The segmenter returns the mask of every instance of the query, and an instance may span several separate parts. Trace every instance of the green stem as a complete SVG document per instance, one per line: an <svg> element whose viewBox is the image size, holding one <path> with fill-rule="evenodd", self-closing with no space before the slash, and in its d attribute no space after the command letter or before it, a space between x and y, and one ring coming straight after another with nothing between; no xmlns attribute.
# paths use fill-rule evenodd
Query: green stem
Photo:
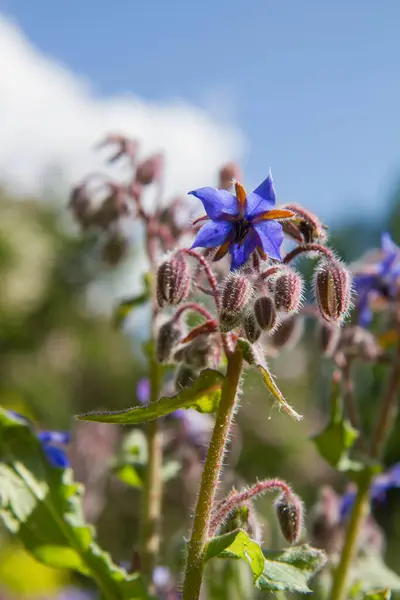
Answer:
<svg viewBox="0 0 400 600"><path fill-rule="evenodd" d="M345 543L340 559L339 564L335 572L333 584L330 596L330 600L345 600L347 596L348 581L351 565L356 555L360 531L362 522L369 509L369 491L372 475L368 475L358 489L349 524L347 529Z"/></svg>
<svg viewBox="0 0 400 600"><path fill-rule="evenodd" d="M160 544L160 532L162 489L162 434L157 419L148 423L146 433L148 448L148 460L142 494L141 534L140 539L140 555L141 571L151 585L154 568L157 560ZM151 385L150 402L155 402L159 399L162 380L160 368L153 355L150 361L150 377Z"/></svg>
<svg viewBox="0 0 400 600"><path fill-rule="evenodd" d="M235 410L237 393L242 369L243 358L240 349L228 355L228 367L222 390L221 398L217 412L214 428L203 472L196 509L192 533L188 548L188 553L182 600L198 600L200 591L204 566L204 554L208 539L212 510L222 468L223 459Z"/></svg>

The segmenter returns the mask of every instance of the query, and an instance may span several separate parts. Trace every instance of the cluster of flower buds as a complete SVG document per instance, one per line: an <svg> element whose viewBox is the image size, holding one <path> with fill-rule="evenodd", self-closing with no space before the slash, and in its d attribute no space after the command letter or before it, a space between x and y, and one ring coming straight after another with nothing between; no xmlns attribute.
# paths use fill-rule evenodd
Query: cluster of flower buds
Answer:
<svg viewBox="0 0 400 600"><path fill-rule="evenodd" d="M356 325L346 325L341 328L328 323L321 323L319 330L321 348L325 356L332 358L339 367L354 359L360 360L362 362L377 362L386 361L387 357L383 348L374 334L360 326Z"/></svg>

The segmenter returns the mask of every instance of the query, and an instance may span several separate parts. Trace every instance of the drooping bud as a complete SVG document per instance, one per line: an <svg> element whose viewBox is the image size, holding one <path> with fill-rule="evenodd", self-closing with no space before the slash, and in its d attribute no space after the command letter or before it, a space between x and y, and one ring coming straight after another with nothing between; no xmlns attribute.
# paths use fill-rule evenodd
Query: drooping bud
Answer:
<svg viewBox="0 0 400 600"><path fill-rule="evenodd" d="M267 296L263 296L256 299L254 306L254 314L257 322L260 328L265 331L269 331L273 330L276 326L278 322L278 317L276 309L273 301L271 297Z"/></svg>
<svg viewBox="0 0 400 600"><path fill-rule="evenodd" d="M178 393L182 389L189 387L191 387L197 378L199 373L199 371L186 363L182 363L178 368L175 379L175 386Z"/></svg>
<svg viewBox="0 0 400 600"><path fill-rule="evenodd" d="M300 499L294 492L289 494L282 494L275 503L275 508L281 531L286 540L291 544L296 542L300 539L303 523L303 507Z"/></svg>
<svg viewBox="0 0 400 600"><path fill-rule="evenodd" d="M247 305L252 295L253 291L252 285L248 277L241 274L231 273L226 280L222 292L220 323L223 331L228 331L234 328L238 323L240 319L240 315Z"/></svg>
<svg viewBox="0 0 400 600"><path fill-rule="evenodd" d="M275 331L274 330L268 340L268 341L276 350L280 350L284 348L291 348L297 343L303 332L304 319L298 315L294 315L282 321Z"/></svg>
<svg viewBox="0 0 400 600"><path fill-rule="evenodd" d="M329 322L338 322L346 315L351 305L351 279L349 271L338 261L332 261L322 260L318 266L315 277L314 282L315 295L320 312L323 318Z"/></svg>
<svg viewBox="0 0 400 600"><path fill-rule="evenodd" d="M138 166L136 172L136 180L139 184L144 185L148 185L152 183L160 177L161 172L163 164L163 156L160 154L156 154L141 162Z"/></svg>
<svg viewBox="0 0 400 600"><path fill-rule="evenodd" d="M156 348L156 357L158 362L163 363L167 362L169 360L173 350L179 341L182 335L182 330L178 323L177 323L172 320L167 320L160 328L158 332Z"/></svg>
<svg viewBox="0 0 400 600"><path fill-rule="evenodd" d="M176 305L186 299L190 292L191 278L190 268L186 260L182 255L178 255L171 258L162 263L159 268L157 274L157 298L159 306L162 307L164 303Z"/></svg>
<svg viewBox="0 0 400 600"><path fill-rule="evenodd" d="M333 324L323 323L320 328L320 338L321 348L325 356L333 356L334 353L339 343L341 332L340 328L336 325Z"/></svg>
<svg viewBox="0 0 400 600"><path fill-rule="evenodd" d="M242 322L242 323L246 337L250 343L255 343L259 338L262 332L262 331L258 323L254 313L249 311L246 314Z"/></svg>
<svg viewBox="0 0 400 600"><path fill-rule="evenodd" d="M70 196L69 207L75 219L84 230L92 224L93 213L92 203L87 191L85 184L81 184L73 189Z"/></svg>
<svg viewBox="0 0 400 600"><path fill-rule="evenodd" d="M194 339L187 348L185 354L185 362L192 367L200 370L203 369L212 362L214 355L214 349L216 345L215 339L210 335L203 334Z"/></svg>
<svg viewBox="0 0 400 600"><path fill-rule="evenodd" d="M287 313L292 313L297 311L301 305L303 286L303 282L301 277L297 272L290 268L285 268L277 277L275 283L275 292L274 296L276 309Z"/></svg>

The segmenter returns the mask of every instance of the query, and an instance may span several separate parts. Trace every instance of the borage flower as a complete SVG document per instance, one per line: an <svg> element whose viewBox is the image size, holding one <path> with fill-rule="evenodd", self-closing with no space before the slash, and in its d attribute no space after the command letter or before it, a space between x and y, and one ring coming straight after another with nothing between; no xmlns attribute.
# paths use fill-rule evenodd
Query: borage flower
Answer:
<svg viewBox="0 0 400 600"><path fill-rule="evenodd" d="M71 435L67 432L51 431L44 430L35 434L40 443L43 451L48 461L53 467L65 469L65 468L69 467L69 460L65 450L65 447L70 443ZM26 417L14 411L9 411L11 415L24 422L32 429L34 429L33 423Z"/></svg>
<svg viewBox="0 0 400 600"><path fill-rule="evenodd" d="M400 463L397 463L385 472L376 476L372 483L370 491L370 501L374 504L384 503L387 496L387 492L391 489L400 488ZM341 519L346 519L349 515L354 503L356 495L356 490L352 486L342 497L340 503L340 515Z"/></svg>
<svg viewBox="0 0 400 600"><path fill-rule="evenodd" d="M247 194L241 183L235 182L236 195L224 190L220 190L209 187L200 188L189 193L201 200L206 211L207 215L198 219L195 223L204 222L197 236L192 248L201 247L208 248L219 247L213 260L219 260L229 252L231 256L231 270L236 270L244 264L256 249L262 258L269 257L276 260L281 260L280 248L284 237L282 226L277 220L290 219L295 216L291 211L283 209L275 209L276 198L271 175L251 193Z"/></svg>
<svg viewBox="0 0 400 600"><path fill-rule="evenodd" d="M355 289L358 295L356 302L356 310L358 321L361 326L366 327L371 323L373 315L371 304L375 299L395 300L399 293L399 288L398 281L400 274L400 249L392 240L388 233L383 233L381 240L382 256L380 260L374 264L368 265L365 271L356 272L354 276L354 283Z"/></svg>

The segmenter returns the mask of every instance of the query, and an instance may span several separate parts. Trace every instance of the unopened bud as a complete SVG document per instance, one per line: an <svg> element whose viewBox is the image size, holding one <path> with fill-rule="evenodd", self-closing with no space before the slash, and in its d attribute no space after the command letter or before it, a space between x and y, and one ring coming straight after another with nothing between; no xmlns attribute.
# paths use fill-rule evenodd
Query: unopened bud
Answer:
<svg viewBox="0 0 400 600"><path fill-rule="evenodd" d="M198 376L199 371L186 363L182 363L178 368L176 373L175 384L176 389L178 392L182 389L189 387L191 387L196 380Z"/></svg>
<svg viewBox="0 0 400 600"><path fill-rule="evenodd" d="M127 257L129 250L130 246L128 241L124 235L120 232L113 232L108 238L103 247L102 252L102 257L104 262L112 266L116 266L123 260Z"/></svg>
<svg viewBox="0 0 400 600"><path fill-rule="evenodd" d="M329 261L323 260L318 266L314 282L315 293L318 306L321 314L326 321L331 322L335 322L339 321L345 316L349 309L351 304L351 278L348 270L339 261Z"/></svg>
<svg viewBox="0 0 400 600"><path fill-rule="evenodd" d="M213 351L213 347L215 347L215 340L213 340L212 336L203 334L194 339L187 348L185 354L185 362L192 367L200 370L208 366L214 355Z"/></svg>
<svg viewBox="0 0 400 600"><path fill-rule="evenodd" d="M239 313L234 314L225 312L226 311L221 311L219 318L219 328L221 332L227 332L231 331L240 325L242 321L242 315Z"/></svg>
<svg viewBox="0 0 400 600"><path fill-rule="evenodd" d="M287 318L280 323L276 330L272 332L271 336L269 337L269 341L276 350L280 350L284 348L289 348L295 346L302 334L304 323L304 319L295 314L294 316Z"/></svg>
<svg viewBox="0 0 400 600"><path fill-rule="evenodd" d="M333 356L334 353L339 343L341 332L340 328L336 325L333 324L323 323L320 329L320 341L322 350L325 356Z"/></svg>
<svg viewBox="0 0 400 600"><path fill-rule="evenodd" d="M138 166L136 172L136 180L139 184L144 185L149 185L160 177L161 172L163 164L163 156L160 154L156 154L151 157L141 162Z"/></svg>
<svg viewBox="0 0 400 600"><path fill-rule="evenodd" d="M237 529L241 529L248 533L251 538L256 541L261 541L261 528L256 517L254 509L250 501L234 508L229 515L224 524L223 524L218 532L219 535L231 532Z"/></svg>
<svg viewBox="0 0 400 600"><path fill-rule="evenodd" d="M129 213L129 207L126 199L124 190L116 186L112 186L110 195L106 197L98 209L93 213L93 220L94 224L103 229L108 229L113 224L121 218L127 216Z"/></svg>
<svg viewBox="0 0 400 600"><path fill-rule="evenodd" d="M288 204L281 208L289 210L295 214L295 218L289 221L283 221L282 226L285 233L286 233L298 241L306 243L312 243L316 241L322 242L327 238L326 231L327 227L321 223L316 215L300 206L295 204Z"/></svg>
<svg viewBox="0 0 400 600"><path fill-rule="evenodd" d="M81 226L84 229L90 226L92 222L93 213L91 200L87 193L86 186L83 184L75 187L72 191L70 196L69 207L75 219Z"/></svg>
<svg viewBox="0 0 400 600"><path fill-rule="evenodd" d="M169 320L160 327L157 338L156 351L156 357L158 362L163 363L167 362L169 360L174 348L179 341L182 335L182 332L180 326L172 320Z"/></svg>
<svg viewBox="0 0 400 600"><path fill-rule="evenodd" d="M278 311L282 311L286 313L291 313L296 312L299 308L301 303L302 297L303 282L302 279L298 273L292 269L286 268L277 276L275 284L275 305Z"/></svg>
<svg viewBox="0 0 400 600"><path fill-rule="evenodd" d="M258 324L261 329L266 331L270 331L274 329L278 322L278 317L276 309L273 301L271 297L268 296L258 297L254 304L254 313L256 320Z"/></svg>
<svg viewBox="0 0 400 600"><path fill-rule="evenodd" d="M289 494L282 494L275 503L275 508L281 531L285 539L291 544L295 543L300 539L303 522L303 507L300 499L294 492Z"/></svg>
<svg viewBox="0 0 400 600"><path fill-rule="evenodd" d="M234 180L241 181L242 179L241 169L236 163L232 162L233 163L228 163L220 169L219 174L219 183L218 187L220 189L231 190Z"/></svg>
<svg viewBox="0 0 400 600"><path fill-rule="evenodd" d="M262 332L262 331L253 312L247 312L242 322L244 330L246 337L250 343L255 343L259 338Z"/></svg>
<svg viewBox="0 0 400 600"><path fill-rule="evenodd" d="M179 304L189 295L191 282L191 278L190 267L184 258L180 255L171 258L160 265L157 274L157 298L159 306L162 307L165 303L175 305Z"/></svg>
<svg viewBox="0 0 400 600"><path fill-rule="evenodd" d="M221 305L222 307L222 311L228 314L236 314L242 312L248 303L252 295L253 288L251 283L247 277L241 274L232 273L227 278L223 288Z"/></svg>

